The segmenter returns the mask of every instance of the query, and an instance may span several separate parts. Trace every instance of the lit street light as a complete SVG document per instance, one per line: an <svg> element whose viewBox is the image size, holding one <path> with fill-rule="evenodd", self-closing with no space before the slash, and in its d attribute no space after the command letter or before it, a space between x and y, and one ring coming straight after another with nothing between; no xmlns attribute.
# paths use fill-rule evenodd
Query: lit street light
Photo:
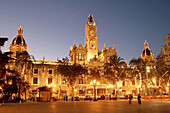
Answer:
<svg viewBox="0 0 170 113"><path fill-rule="evenodd" d="M56 90L55 87L56 89L56 85L52 84L48 85L48 86L51 90L52 95L53 97L53 92L57 91Z"/></svg>
<svg viewBox="0 0 170 113"><path fill-rule="evenodd" d="M96 86L99 85L99 82L95 80L94 79L91 83L90 81L91 86L92 84L94 88L94 100L92 101L97 101L96 96Z"/></svg>
<svg viewBox="0 0 170 113"><path fill-rule="evenodd" d="M110 100L111 98L111 88L112 90L114 86L111 84L110 83L107 87L109 90L110 88Z"/></svg>
<svg viewBox="0 0 170 113"><path fill-rule="evenodd" d="M150 71L150 67L148 65L146 68L146 75L147 79L146 83L147 89L147 96L149 96L149 92L148 83L148 74Z"/></svg>

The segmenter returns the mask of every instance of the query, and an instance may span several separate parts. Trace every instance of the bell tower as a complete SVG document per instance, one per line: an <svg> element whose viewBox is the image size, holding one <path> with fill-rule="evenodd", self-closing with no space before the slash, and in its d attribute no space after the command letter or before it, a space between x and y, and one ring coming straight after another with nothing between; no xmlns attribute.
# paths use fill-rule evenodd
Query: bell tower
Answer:
<svg viewBox="0 0 170 113"><path fill-rule="evenodd" d="M89 60L93 58L98 58L98 54L97 43L97 32L96 34L97 29L96 25L93 19L93 15L89 14L88 19L88 21L85 28L85 44L87 48L87 61L91 61Z"/></svg>

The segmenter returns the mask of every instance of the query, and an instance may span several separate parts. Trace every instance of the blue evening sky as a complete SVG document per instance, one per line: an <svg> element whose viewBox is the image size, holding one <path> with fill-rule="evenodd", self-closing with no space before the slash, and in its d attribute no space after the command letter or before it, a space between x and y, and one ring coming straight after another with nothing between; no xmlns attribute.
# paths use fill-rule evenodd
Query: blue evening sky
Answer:
<svg viewBox="0 0 170 113"><path fill-rule="evenodd" d="M89 13L91 13L93 16L97 26L98 48L99 50L103 49L105 42L107 48L111 47L115 44L118 55L123 58L129 62L132 58L136 58L140 57L144 47L144 41L147 40L149 46L155 57L161 52L161 46L164 46L165 37L170 31L170 0L0 0L0 36L5 36L9 38L8 42L6 42L4 48L3 46L3 51L8 51L10 44L14 38L17 34L17 31L21 24L23 30L23 34L26 41L28 50L30 54L34 55L36 59L42 59L45 55L47 60L56 60L57 56L61 59L66 56L69 56L69 51L71 45L72 47L75 39L78 46L80 44L85 44L85 33L84 29L86 24Z"/></svg>

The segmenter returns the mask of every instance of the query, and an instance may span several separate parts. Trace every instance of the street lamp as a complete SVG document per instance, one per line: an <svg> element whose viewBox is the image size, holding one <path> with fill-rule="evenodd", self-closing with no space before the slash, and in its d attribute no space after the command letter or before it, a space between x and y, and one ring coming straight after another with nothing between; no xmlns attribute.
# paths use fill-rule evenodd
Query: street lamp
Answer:
<svg viewBox="0 0 170 113"><path fill-rule="evenodd" d="M114 86L111 84L110 84L106 87L110 89L110 100L111 98L111 88L112 90Z"/></svg>
<svg viewBox="0 0 170 113"><path fill-rule="evenodd" d="M154 84L155 86L156 84L156 78L153 78L152 80Z"/></svg>
<svg viewBox="0 0 170 113"><path fill-rule="evenodd" d="M146 72L147 80L146 82L147 86L146 84L147 88L147 94L149 97L149 93L148 82L148 74L150 71L150 67L148 65L146 68Z"/></svg>
<svg viewBox="0 0 170 113"><path fill-rule="evenodd" d="M93 81L89 83L92 85L93 85L94 89L94 100L92 101L97 101L96 96L96 86L100 84L98 81L94 80Z"/></svg>
<svg viewBox="0 0 170 113"><path fill-rule="evenodd" d="M168 95L169 95L169 81L167 84L166 90Z"/></svg>
<svg viewBox="0 0 170 113"><path fill-rule="evenodd" d="M47 86L51 89L52 93L51 91L53 97L53 92L55 92L56 85L52 84L51 84Z"/></svg>

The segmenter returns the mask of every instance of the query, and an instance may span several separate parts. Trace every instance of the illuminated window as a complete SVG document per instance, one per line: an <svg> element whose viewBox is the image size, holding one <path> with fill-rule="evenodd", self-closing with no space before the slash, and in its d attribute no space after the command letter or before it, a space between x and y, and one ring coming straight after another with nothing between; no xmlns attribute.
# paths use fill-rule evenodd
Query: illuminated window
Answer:
<svg viewBox="0 0 170 113"><path fill-rule="evenodd" d="M62 84L66 84L66 79L64 78L62 82Z"/></svg>
<svg viewBox="0 0 170 113"><path fill-rule="evenodd" d="M33 79L33 84L38 84L38 79L39 78L35 77Z"/></svg>
<svg viewBox="0 0 170 113"><path fill-rule="evenodd" d="M34 74L38 74L38 69L34 69Z"/></svg>
<svg viewBox="0 0 170 113"><path fill-rule="evenodd" d="M79 90L79 96L85 96L85 90Z"/></svg>
<svg viewBox="0 0 170 113"><path fill-rule="evenodd" d="M84 61L84 55L80 53L78 53L78 60L80 61Z"/></svg>
<svg viewBox="0 0 170 113"><path fill-rule="evenodd" d="M52 84L52 78L48 78L48 84Z"/></svg>

